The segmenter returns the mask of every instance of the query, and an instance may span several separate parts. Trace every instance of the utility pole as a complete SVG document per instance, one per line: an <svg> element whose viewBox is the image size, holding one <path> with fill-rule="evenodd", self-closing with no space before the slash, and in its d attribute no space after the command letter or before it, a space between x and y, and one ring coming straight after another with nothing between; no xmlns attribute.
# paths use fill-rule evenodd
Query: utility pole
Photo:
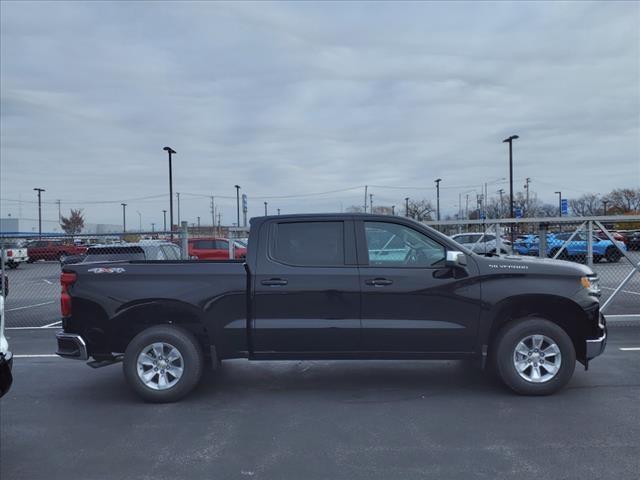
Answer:
<svg viewBox="0 0 640 480"><path fill-rule="evenodd" d="M171 238L173 238L173 197L172 174L172 155L177 153L170 147L166 146L162 149L168 153L169 167L169 188L170 206L169 210L170 214Z"/></svg>
<svg viewBox="0 0 640 480"><path fill-rule="evenodd" d="M200 229L200 216L197 216L197 225L199 231Z"/></svg>
<svg viewBox="0 0 640 480"><path fill-rule="evenodd" d="M167 231L166 226L166 216L167 210L162 210L163 212L163 225L164 223L163 231L165 232Z"/></svg>
<svg viewBox="0 0 640 480"><path fill-rule="evenodd" d="M126 208L127 204L125 203L121 203L123 210L123 233L126 232Z"/></svg>
<svg viewBox="0 0 640 480"><path fill-rule="evenodd" d="M155 223L153 222L151 223L152 229L152 233L156 232L155 231Z"/></svg>
<svg viewBox="0 0 640 480"><path fill-rule="evenodd" d="M469 195L467 192L466 197L465 215L466 219L469 219L469 213L468 209L469 199Z"/></svg>
<svg viewBox="0 0 640 480"><path fill-rule="evenodd" d="M509 144L509 172L510 194L510 219L515 217L514 211L513 192L513 153L512 144L513 140L520 138L518 135L513 135L502 141ZM511 243L513 244L515 240L515 230L512 224L511 229Z"/></svg>
<svg viewBox="0 0 640 480"><path fill-rule="evenodd" d="M440 183L442 180L443 179L439 178L435 180L437 193L437 219L439 222L440 218L440 186L439 188Z"/></svg>
<svg viewBox="0 0 640 480"><path fill-rule="evenodd" d="M217 232L218 236L220 234L221 224L221 218L222 214L220 212L217 214L218 220L218 225Z"/></svg>
<svg viewBox="0 0 640 480"><path fill-rule="evenodd" d="M559 196L559 215L561 218L562 214L562 195L561 191L560 191L553 192Z"/></svg>
<svg viewBox="0 0 640 480"><path fill-rule="evenodd" d="M139 217L139 230L141 233L142 229L142 215L140 211L136 211Z"/></svg>
<svg viewBox="0 0 640 480"><path fill-rule="evenodd" d="M45 191L45 189L39 188L35 188L32 190L37 191L38 199L38 214L39 238L43 237L42 236L42 224L41 203L41 193Z"/></svg>
<svg viewBox="0 0 640 480"><path fill-rule="evenodd" d="M61 201L60 199L56 200L56 201L58 208L58 223L61 224Z"/></svg>
<svg viewBox="0 0 640 480"><path fill-rule="evenodd" d="M368 212L367 211L367 205L368 191L368 187L369 186L365 185L364 200L364 213Z"/></svg>
<svg viewBox="0 0 640 480"><path fill-rule="evenodd" d="M499 218L502 218L503 214L503 197L504 189L500 188L497 193L499 193L500 197L500 209Z"/></svg>
<svg viewBox="0 0 640 480"><path fill-rule="evenodd" d="M462 218L462 214L461 197L461 193L459 193L458 211L458 219L460 219Z"/></svg>
<svg viewBox="0 0 640 480"><path fill-rule="evenodd" d="M405 197L405 216L408 217L409 217L409 197Z"/></svg>
<svg viewBox="0 0 640 480"><path fill-rule="evenodd" d="M264 204L264 213L266 217L268 214L268 209L267 211L268 204L269 203L265 201Z"/></svg>
<svg viewBox="0 0 640 480"><path fill-rule="evenodd" d="M178 192L176 193L177 201L177 215L178 225L181 225L181 219L180 200L180 193ZM173 225L172 224L171 227L171 231L173 227Z"/></svg>
<svg viewBox="0 0 640 480"><path fill-rule="evenodd" d="M210 207L211 211L212 225L212 229L215 229L215 208L214 197L213 195L209 198L211 198L211 205Z"/></svg>
<svg viewBox="0 0 640 480"><path fill-rule="evenodd" d="M531 182L531 180L528 176L525 181L526 182L524 186L526 193L525 213L524 216L528 216L529 210L529 185Z"/></svg>
<svg viewBox="0 0 640 480"><path fill-rule="evenodd" d="M373 199L373 194L369 194L370 206L370 213L373 214L373 202L372 197Z"/></svg>
<svg viewBox="0 0 640 480"><path fill-rule="evenodd" d="M240 225L240 201L239 192L241 187L239 185L235 185L237 200L237 221L236 225L239 229Z"/></svg>

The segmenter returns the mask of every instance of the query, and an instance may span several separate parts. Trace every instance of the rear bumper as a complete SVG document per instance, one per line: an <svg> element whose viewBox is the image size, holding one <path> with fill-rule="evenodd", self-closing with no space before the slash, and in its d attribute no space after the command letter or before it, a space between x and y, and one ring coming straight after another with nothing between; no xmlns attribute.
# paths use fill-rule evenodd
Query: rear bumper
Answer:
<svg viewBox="0 0 640 480"><path fill-rule="evenodd" d="M600 318L599 327L601 335L594 339L586 339L586 359L590 360L600 355L604 352L606 346L607 336L607 330L605 317L600 313Z"/></svg>
<svg viewBox="0 0 640 480"><path fill-rule="evenodd" d="M64 358L67 358L81 360L88 360L89 356L86 342L82 336L76 334L66 333L61 331L56 334L56 338L58 347L56 353L58 355Z"/></svg>
<svg viewBox="0 0 640 480"><path fill-rule="evenodd" d="M8 392L12 384L13 379L12 374L12 367L13 357L11 352L7 352L4 354L0 354L0 397L1 397Z"/></svg>

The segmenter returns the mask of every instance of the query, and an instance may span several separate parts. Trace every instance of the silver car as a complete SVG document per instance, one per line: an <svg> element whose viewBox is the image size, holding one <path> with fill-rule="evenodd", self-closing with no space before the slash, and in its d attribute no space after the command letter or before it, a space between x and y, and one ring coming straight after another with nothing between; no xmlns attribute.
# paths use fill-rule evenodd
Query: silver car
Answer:
<svg viewBox="0 0 640 480"><path fill-rule="evenodd" d="M512 254L512 246L510 241L504 239L500 239L500 246L499 253L497 248L498 244L495 234L473 233L464 233L451 236L452 239L474 252L481 255Z"/></svg>

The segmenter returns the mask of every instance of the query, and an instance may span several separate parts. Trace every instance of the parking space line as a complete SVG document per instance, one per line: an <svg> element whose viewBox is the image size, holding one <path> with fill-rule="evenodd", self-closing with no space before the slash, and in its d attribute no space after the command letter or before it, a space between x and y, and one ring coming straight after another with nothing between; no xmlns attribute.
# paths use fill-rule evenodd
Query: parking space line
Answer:
<svg viewBox="0 0 640 480"><path fill-rule="evenodd" d="M45 280L43 281L51 285L54 283L46 279L42 279Z"/></svg>
<svg viewBox="0 0 640 480"><path fill-rule="evenodd" d="M619 350L624 351L640 351L640 347L623 347L619 348Z"/></svg>
<svg viewBox="0 0 640 480"><path fill-rule="evenodd" d="M54 358L54 357L58 358L62 358L55 354L25 354L23 355L15 355L12 357L17 358Z"/></svg>
<svg viewBox="0 0 640 480"><path fill-rule="evenodd" d="M613 318L620 318L627 317L636 318L640 318L640 314L615 314L611 315L606 315L607 320L608 319Z"/></svg>
<svg viewBox="0 0 640 480"><path fill-rule="evenodd" d="M5 312L8 312L21 310L25 309L38 307L42 306L56 303L56 301L48 301L50 302L45 302L37 304L19 307L12 308L10 309L6 309Z"/></svg>
<svg viewBox="0 0 640 480"><path fill-rule="evenodd" d="M50 328L62 323L62 320L61 320L54 322L47 325L45 325L38 328Z"/></svg>

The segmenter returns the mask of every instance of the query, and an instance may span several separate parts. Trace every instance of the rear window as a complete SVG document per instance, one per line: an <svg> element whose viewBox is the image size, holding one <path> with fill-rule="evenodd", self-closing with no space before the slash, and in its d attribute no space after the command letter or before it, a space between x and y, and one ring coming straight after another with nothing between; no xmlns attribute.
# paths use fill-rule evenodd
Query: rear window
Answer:
<svg viewBox="0 0 640 480"><path fill-rule="evenodd" d="M84 262L101 261L133 260L144 260L146 259L144 251L141 247L134 246L120 247L115 246L113 247L93 247L88 249L86 258L85 258Z"/></svg>
<svg viewBox="0 0 640 480"><path fill-rule="evenodd" d="M291 223L280 223L273 226L273 242L271 248L271 257L279 262L296 266L341 266L345 265L344 242L344 229L343 222L293 222Z"/></svg>

